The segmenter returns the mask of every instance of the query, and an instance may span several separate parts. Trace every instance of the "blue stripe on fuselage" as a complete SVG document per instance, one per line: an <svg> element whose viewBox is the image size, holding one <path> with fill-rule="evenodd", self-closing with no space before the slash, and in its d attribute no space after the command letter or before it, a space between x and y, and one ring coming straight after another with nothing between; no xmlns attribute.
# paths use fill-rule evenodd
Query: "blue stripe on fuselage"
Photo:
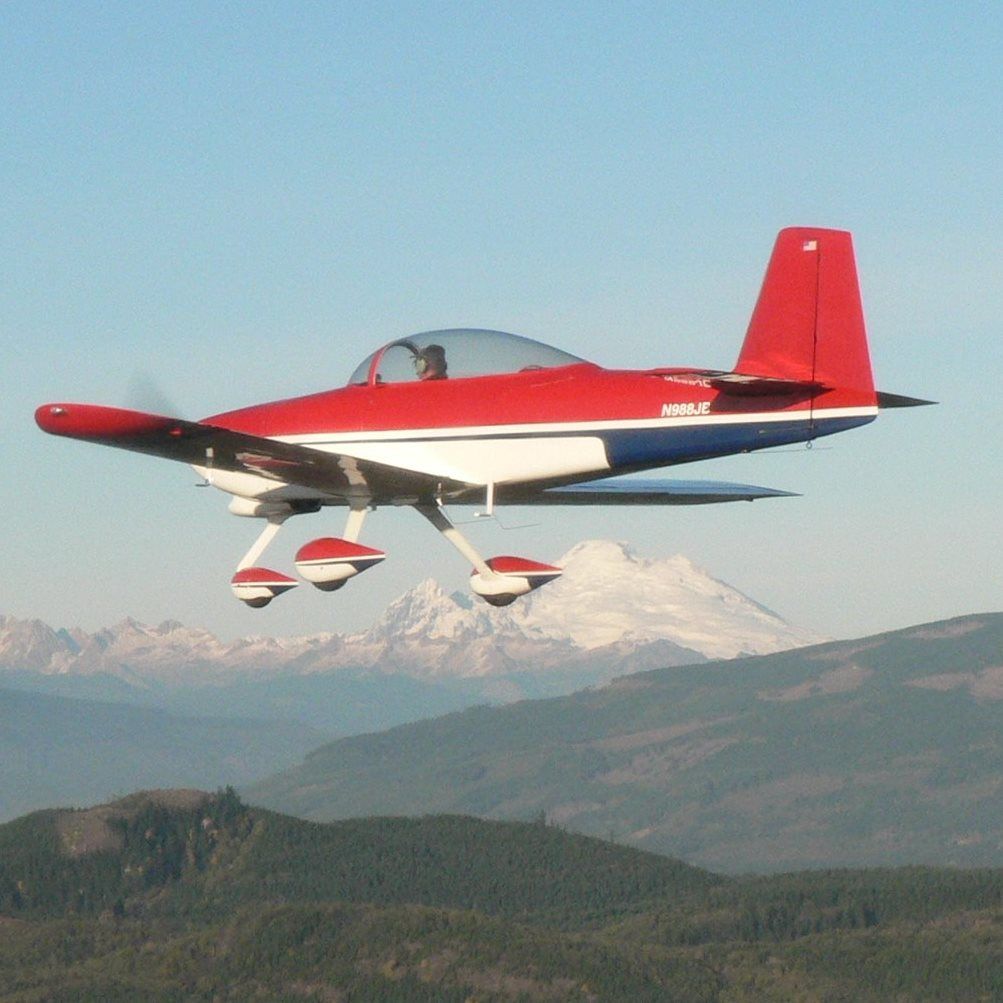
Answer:
<svg viewBox="0 0 1003 1003"><path fill-rule="evenodd" d="M805 441L833 434L866 424L874 420L874 415L820 418L813 421L800 418L787 422L753 422L738 424L711 424L639 429L605 430L600 433L611 468L656 466L727 455Z"/></svg>

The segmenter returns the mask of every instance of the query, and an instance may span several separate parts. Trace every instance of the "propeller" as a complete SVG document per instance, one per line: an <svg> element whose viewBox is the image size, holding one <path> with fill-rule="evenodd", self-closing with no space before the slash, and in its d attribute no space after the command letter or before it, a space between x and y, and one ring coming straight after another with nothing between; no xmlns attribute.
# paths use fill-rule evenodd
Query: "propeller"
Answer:
<svg viewBox="0 0 1003 1003"><path fill-rule="evenodd" d="M181 417L176 403L172 402L153 376L149 372L135 371L128 381L125 394L128 407L132 409L169 417Z"/></svg>

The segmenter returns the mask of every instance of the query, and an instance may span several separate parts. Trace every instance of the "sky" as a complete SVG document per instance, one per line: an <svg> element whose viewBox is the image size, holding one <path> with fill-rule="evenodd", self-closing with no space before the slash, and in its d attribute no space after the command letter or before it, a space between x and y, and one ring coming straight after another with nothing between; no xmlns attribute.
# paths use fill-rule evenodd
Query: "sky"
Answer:
<svg viewBox="0 0 1003 1003"><path fill-rule="evenodd" d="M43 435L32 422L37 404L75 399L199 417L235 407L335 387L379 344L416 331L464 325L514 331L612 367L733 366L776 232L785 225L828 225L853 231L874 367L880 389L938 400L939 407L885 412L872 425L816 444L677 468L677 477L737 480L799 492L803 497L684 509L510 510L466 528L478 548L552 561L583 538L623 539L645 557L680 553L798 625L840 638L1003 606L1003 405L1003 7L990 4L604 4L576 3L4 3L0 12L0 504L4 517L0 613L93 630L131 616L150 624L173 618L230 637L364 629L393 597L430 575L449 589L465 588L467 565L411 510L381 509L369 517L361 541L388 551L388 561L335 594L303 587L254 612L231 596L227 582L259 526L226 512L227 500L182 465ZM343 514L333 510L288 522L265 563L291 572L293 552L309 538L342 533Z"/></svg>

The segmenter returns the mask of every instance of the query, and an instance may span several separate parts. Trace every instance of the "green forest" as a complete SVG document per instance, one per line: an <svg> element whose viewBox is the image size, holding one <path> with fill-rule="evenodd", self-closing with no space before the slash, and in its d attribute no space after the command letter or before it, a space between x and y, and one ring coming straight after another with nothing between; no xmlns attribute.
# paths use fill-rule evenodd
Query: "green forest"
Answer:
<svg viewBox="0 0 1003 1003"><path fill-rule="evenodd" d="M566 832L545 822L493 822L458 816L360 819L321 825L248 807L228 788L212 795L191 791L149 792L90 810L37 812L0 827L0 999L13 1001L214 1000L708 1000L991 1000L1003 997L1003 871L920 868L806 872L767 877L723 877L665 857Z"/></svg>

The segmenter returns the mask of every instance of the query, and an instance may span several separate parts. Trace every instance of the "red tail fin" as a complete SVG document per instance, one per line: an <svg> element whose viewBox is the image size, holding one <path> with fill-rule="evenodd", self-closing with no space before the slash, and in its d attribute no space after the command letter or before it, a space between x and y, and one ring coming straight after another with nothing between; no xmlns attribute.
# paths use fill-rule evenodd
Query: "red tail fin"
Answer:
<svg viewBox="0 0 1003 1003"><path fill-rule="evenodd" d="M874 404L874 388L851 237L849 232L815 228L789 228L779 232L736 367L738 373L822 384L843 396L846 391L861 403Z"/></svg>

